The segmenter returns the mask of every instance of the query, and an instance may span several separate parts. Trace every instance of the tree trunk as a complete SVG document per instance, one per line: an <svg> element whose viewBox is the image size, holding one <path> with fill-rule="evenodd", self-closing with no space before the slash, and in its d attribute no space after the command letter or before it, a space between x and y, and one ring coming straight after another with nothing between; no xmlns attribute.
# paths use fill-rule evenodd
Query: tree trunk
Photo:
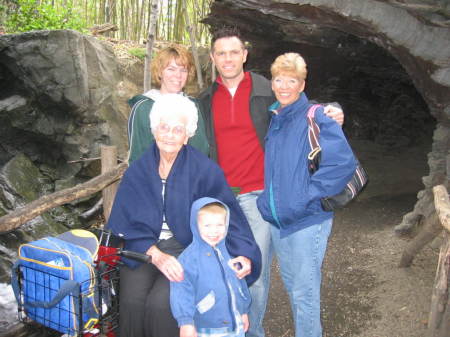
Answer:
<svg viewBox="0 0 450 337"><path fill-rule="evenodd" d="M441 247L432 298L428 323L428 337L450 337L450 301L449 294L450 272L450 203L448 193L444 186L440 185L433 188L436 210L443 227L445 228L444 233L444 241Z"/></svg>
<svg viewBox="0 0 450 337"><path fill-rule="evenodd" d="M126 21L125 19L126 25L125 23L124 29L126 33L125 34L125 38L126 40L130 40L131 39L130 28L130 19L129 14L130 16L129 10L130 12L129 5L129 1L125 1L125 13Z"/></svg>
<svg viewBox="0 0 450 337"><path fill-rule="evenodd" d="M95 0L91 6L93 7L93 14L92 23L94 24L98 23L98 17L97 12L98 14L97 7L97 1Z"/></svg>
<svg viewBox="0 0 450 337"><path fill-rule="evenodd" d="M173 26L170 18L171 18L172 9L173 5L173 1L172 0L168 0L167 5L167 10L166 19L167 17L166 26L167 30L166 31L166 35L165 35L167 40L171 41L173 40L173 36L172 31Z"/></svg>
<svg viewBox="0 0 450 337"><path fill-rule="evenodd" d="M146 2L144 1L141 6L140 10L139 21L137 37L138 35L138 41L140 44L141 38L143 35L145 38L145 31L143 31L143 27L145 27L145 18Z"/></svg>
<svg viewBox="0 0 450 337"><path fill-rule="evenodd" d="M196 43L197 44L195 28L195 25L191 24L188 13L186 4L186 0L180 0L182 1L183 11L185 14L184 19L185 17L187 29L189 33L194 61L196 69L197 74L197 78L199 89L202 90L204 86L202 75L201 66L199 60ZM197 4L195 0L194 1L194 8L197 8Z"/></svg>
<svg viewBox="0 0 450 337"><path fill-rule="evenodd" d="M140 13L139 0L136 0L135 3L135 18L134 31L133 36L134 34L134 41L139 42L140 38L139 34L140 18Z"/></svg>
<svg viewBox="0 0 450 337"><path fill-rule="evenodd" d="M150 68L152 57L152 52L155 38L156 24L158 19L159 7L159 0L152 0L151 4L150 23L147 40L145 61L144 72L144 92L145 92L151 89L151 66Z"/></svg>
<svg viewBox="0 0 450 337"><path fill-rule="evenodd" d="M121 40L124 40L126 35L126 27L124 17L124 4L123 0L120 0L120 22L119 35Z"/></svg>
<svg viewBox="0 0 450 337"><path fill-rule="evenodd" d="M50 209L72 201L81 198L91 195L103 189L112 183L120 179L128 166L126 163L122 163L113 169L86 182L75 186L71 188L59 191L42 197L13 212L6 215L0 218L0 235L11 231L17 228L21 225Z"/></svg>

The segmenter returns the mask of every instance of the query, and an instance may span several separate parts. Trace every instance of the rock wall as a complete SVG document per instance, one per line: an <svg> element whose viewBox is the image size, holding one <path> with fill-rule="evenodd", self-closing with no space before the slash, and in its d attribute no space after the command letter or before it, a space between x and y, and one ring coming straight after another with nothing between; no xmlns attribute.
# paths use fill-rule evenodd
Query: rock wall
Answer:
<svg viewBox="0 0 450 337"><path fill-rule="evenodd" d="M95 38L69 30L41 31L0 36L0 216L46 194L69 187L100 174L99 156L101 144L118 146L119 157L126 158L127 154L126 124L129 111L126 100L142 90L135 83L139 81L132 65L123 66L116 57L110 45ZM56 208L31 221L20 229L0 237L0 245L4 248L0 253L0 282L8 281L9 267L16 254L18 243L62 232L69 228L82 226L78 217L82 210L88 209L94 201L79 200L63 207Z"/></svg>
<svg viewBox="0 0 450 337"><path fill-rule="evenodd" d="M126 137L124 126L128 111L126 104L127 93L120 89L125 80L119 69L114 53L107 45L92 37L82 35L74 31L63 30L59 31L41 31L22 34L4 35L0 37L0 74L1 82L0 95L1 147L0 156L0 166L23 150L35 162L57 167L58 177L66 178L77 173L84 166L82 163L68 164L68 161L99 156L99 144L116 144L119 148L119 153L124 155L126 148Z"/></svg>

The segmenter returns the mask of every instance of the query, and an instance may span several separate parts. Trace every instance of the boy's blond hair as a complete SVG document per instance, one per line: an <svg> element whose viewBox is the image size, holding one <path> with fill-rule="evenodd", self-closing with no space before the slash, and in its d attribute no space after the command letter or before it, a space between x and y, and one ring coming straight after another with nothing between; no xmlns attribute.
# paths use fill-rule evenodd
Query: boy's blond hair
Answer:
<svg viewBox="0 0 450 337"><path fill-rule="evenodd" d="M225 218L227 214L227 211L224 205L218 202L214 202L206 205L200 208L200 209L197 216L198 218L204 214L206 213L210 214L219 215L223 215Z"/></svg>

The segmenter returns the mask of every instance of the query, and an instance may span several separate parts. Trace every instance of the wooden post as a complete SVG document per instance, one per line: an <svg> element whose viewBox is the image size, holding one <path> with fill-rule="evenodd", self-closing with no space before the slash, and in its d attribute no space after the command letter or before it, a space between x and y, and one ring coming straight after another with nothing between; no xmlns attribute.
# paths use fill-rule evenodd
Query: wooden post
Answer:
<svg viewBox="0 0 450 337"><path fill-rule="evenodd" d="M103 174L107 172L112 170L113 168L117 166L117 147L113 146L101 146L101 173ZM117 190L118 182L116 182L103 189L102 193L103 199L103 212L106 223L108 221L112 206L115 196Z"/></svg>
<svg viewBox="0 0 450 337"><path fill-rule="evenodd" d="M441 246L438 265L435 280L432 296L431 304L428 323L428 337L450 337L450 296L449 292L450 274L450 203L447 189L442 185L433 187L435 207L441 223L444 228L444 240Z"/></svg>

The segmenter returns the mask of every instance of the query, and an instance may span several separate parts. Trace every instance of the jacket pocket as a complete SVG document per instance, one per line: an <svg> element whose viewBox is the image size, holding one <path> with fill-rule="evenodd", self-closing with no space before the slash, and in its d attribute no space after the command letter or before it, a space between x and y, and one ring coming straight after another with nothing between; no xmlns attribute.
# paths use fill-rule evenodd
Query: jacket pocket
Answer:
<svg viewBox="0 0 450 337"><path fill-rule="evenodd" d="M197 303L196 307L200 314L202 314L206 312L212 308L215 304L215 294L213 290L211 290L206 296Z"/></svg>

